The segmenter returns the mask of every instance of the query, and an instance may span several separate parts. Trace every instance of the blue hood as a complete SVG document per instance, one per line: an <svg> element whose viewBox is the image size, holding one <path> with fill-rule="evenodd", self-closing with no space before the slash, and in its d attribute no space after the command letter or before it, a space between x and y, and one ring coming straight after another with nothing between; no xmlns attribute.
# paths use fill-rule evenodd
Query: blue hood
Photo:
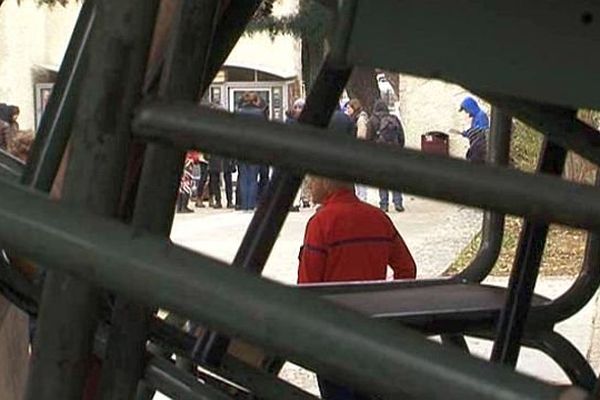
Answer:
<svg viewBox="0 0 600 400"><path fill-rule="evenodd" d="M471 97L466 97L462 102L460 106L460 110L463 110L467 112L471 117L475 117L476 115L480 113L481 110L476 101Z"/></svg>

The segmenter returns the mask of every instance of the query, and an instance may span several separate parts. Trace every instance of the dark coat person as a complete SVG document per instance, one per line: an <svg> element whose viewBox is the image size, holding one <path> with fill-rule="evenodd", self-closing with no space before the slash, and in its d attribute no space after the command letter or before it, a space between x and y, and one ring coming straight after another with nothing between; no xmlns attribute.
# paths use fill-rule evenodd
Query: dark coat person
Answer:
<svg viewBox="0 0 600 400"><path fill-rule="evenodd" d="M462 136L469 140L469 148L466 155L466 159L473 162L485 162L487 151L487 139L486 135L489 130L489 119L487 115L479 106L475 100L471 97L466 97L462 102L459 110L467 113L471 119L471 124L470 128L462 132Z"/></svg>

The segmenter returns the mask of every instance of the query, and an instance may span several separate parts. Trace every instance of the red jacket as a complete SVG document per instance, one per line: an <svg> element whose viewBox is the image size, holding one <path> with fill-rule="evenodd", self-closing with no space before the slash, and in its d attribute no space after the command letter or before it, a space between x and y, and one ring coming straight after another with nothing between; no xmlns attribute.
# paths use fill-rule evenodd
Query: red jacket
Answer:
<svg viewBox="0 0 600 400"><path fill-rule="evenodd" d="M416 267L410 252L388 216L379 209L359 200L351 190L343 189L330 195L309 221L306 230L304 243L300 251L299 260L298 283L386 280L387 265L394 270L394 279L410 279L416 277Z"/></svg>

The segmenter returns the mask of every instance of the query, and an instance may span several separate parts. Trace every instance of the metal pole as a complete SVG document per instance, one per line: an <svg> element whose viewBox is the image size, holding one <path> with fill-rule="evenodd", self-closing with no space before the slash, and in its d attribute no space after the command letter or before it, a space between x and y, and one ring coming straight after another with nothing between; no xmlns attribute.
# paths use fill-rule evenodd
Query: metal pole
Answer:
<svg viewBox="0 0 600 400"><path fill-rule="evenodd" d="M518 246L509 282L506 302L501 314L497 327L497 333L491 356L492 361L503 363L514 367L517 362L526 321L530 308L548 231L549 223L524 220ZM560 176L564 168L567 150L546 140L543 146L537 171L542 173Z"/></svg>
<svg viewBox="0 0 600 400"><path fill-rule="evenodd" d="M83 74L86 69L86 62L88 55L85 55L95 18L95 5L97 0L86 0L83 4L58 74L57 80L41 120L22 180L22 183L44 192L49 192L64 154L70 137L81 85Z"/></svg>
<svg viewBox="0 0 600 400"><path fill-rule="evenodd" d="M25 169L25 163L20 160L6 151L0 148L0 174L5 177L9 179L13 179L17 180L20 179Z"/></svg>
<svg viewBox="0 0 600 400"><path fill-rule="evenodd" d="M484 211L480 247L475 257L469 265L453 278L465 282L480 282L485 279L493 268L501 249L504 230L504 224L505 218L503 214L491 211ZM491 128L488 140L488 163L500 166L504 166L508 165L510 149L510 141L512 130L512 117L494 106L491 112Z"/></svg>
<svg viewBox="0 0 600 400"><path fill-rule="evenodd" d="M505 110L535 129L543 133L548 139L565 148L573 151L596 164L600 164L600 136L598 130L577 118L577 110L568 108L518 99L512 97L486 93L481 93L482 97L491 103Z"/></svg>
<svg viewBox="0 0 600 400"><path fill-rule="evenodd" d="M10 184L0 183L0 238L16 253L115 291L132 299L161 306L192 318L229 335L244 338L295 362L357 388L394 398L407 394L417 397L455 399L473 398L502 399L556 399L563 395L563 390L517 374L502 366L495 365L446 349L401 326L367 318L298 290L267 281L227 266L223 263L171 244L166 239L135 231L117 222L78 212Z"/></svg>
<svg viewBox="0 0 600 400"><path fill-rule="evenodd" d="M205 67L215 28L214 23L219 13L218 0L205 0L201 1L183 0L178 7L167 60L163 68L163 74L158 96L163 99L195 101L200 90L202 71ZM112 321L106 361L103 367L101 386L102 399L130 399L134 397L137 390L138 383L142 376L149 322L154 310L119 296L116 300ZM132 224L134 228L150 232L168 237L171 229L175 201L185 153L179 150L164 147L159 144L150 144L147 149Z"/></svg>
<svg viewBox="0 0 600 400"><path fill-rule="evenodd" d="M222 13L220 0L207 0L199 1L183 0L178 7L174 28L161 79L158 95L160 99L193 101L209 86L213 76L208 76L206 70L220 65L230 51L231 35L237 40L243 29L244 21L239 21L236 29L217 32L217 22ZM124 398L129 399L133 397L142 372L149 320L154 310L120 297L116 301L106 366L103 371L102 391L104 399ZM168 237L172 227L174 205L177 194L185 152L158 144L152 143L147 146L132 224L135 228ZM257 6L257 2L246 2L242 5L232 5L222 17L225 22L231 13L253 15L247 11Z"/></svg>
<svg viewBox="0 0 600 400"><path fill-rule="evenodd" d="M62 201L72 209L86 209L96 214L110 217L115 214L119 198L128 143L130 136L130 118L141 92L142 81L157 5L157 0L134 0L125 2L118 0L105 0L96 5L96 18L87 54L88 66L81 86L82 96L78 98L77 113L73 128L72 150L65 180L65 188ZM81 400L91 358L92 344L97 315L97 294L89 282L81 281L61 271L50 271L47 277L42 298L38 330L33 348L31 369L26 394L27 400Z"/></svg>
<svg viewBox="0 0 600 400"><path fill-rule="evenodd" d="M170 397L182 400L232 400L232 397L221 392L205 383L199 382L194 376L190 375L179 369L169 361L156 357L149 362L145 372L145 380L152 386Z"/></svg>
<svg viewBox="0 0 600 400"><path fill-rule="evenodd" d="M212 110L201 109L183 104L154 104L143 107L135 118L134 129L138 135L187 148L201 148L244 160L265 162L300 173L305 171L348 181L356 181L374 186L400 190L428 197L506 213L525 216L535 220L551 221L588 229L600 229L600 204L597 200L600 191L596 188L564 181L555 177L529 174L515 170L482 164L474 165L461 160L429 155L408 149L397 149L335 135L323 135L323 130L299 125L292 126L253 120Z"/></svg>
<svg viewBox="0 0 600 400"><path fill-rule="evenodd" d="M232 266L257 274L261 273L271 252L287 216L288 211L291 206L303 180L303 175L291 173L283 170L276 170L272 181L268 187L263 201L259 205L246 232L234 259ZM351 68L335 68L330 61L326 60L309 94L298 122L319 127L326 127L329 122L351 73ZM209 365L218 365L226 351L229 344L228 338L215 332L208 331L199 339L197 350L201 359Z"/></svg>
<svg viewBox="0 0 600 400"><path fill-rule="evenodd" d="M548 305L542 307L533 309L530 319L536 318L537 314L547 320L560 321L567 319L583 308L593 297L600 285L600 251L600 233L597 231L588 232L585 254L581 271L572 286L564 293ZM596 179L595 183L596 187L600 187L600 172L596 171Z"/></svg>

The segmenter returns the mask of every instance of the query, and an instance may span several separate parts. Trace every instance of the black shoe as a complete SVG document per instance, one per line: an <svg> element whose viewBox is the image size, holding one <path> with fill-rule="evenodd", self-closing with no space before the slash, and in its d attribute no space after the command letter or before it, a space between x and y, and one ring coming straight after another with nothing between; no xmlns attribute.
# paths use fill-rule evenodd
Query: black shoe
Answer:
<svg viewBox="0 0 600 400"><path fill-rule="evenodd" d="M181 213L194 213L194 210L191 209L187 207L184 207L181 211Z"/></svg>
<svg viewBox="0 0 600 400"><path fill-rule="evenodd" d="M404 207L400 205L401 206L395 206L395 210L398 212L403 212L405 211Z"/></svg>
<svg viewBox="0 0 600 400"><path fill-rule="evenodd" d="M229 209L233 209L234 207L234 205L232 203L228 202L226 208Z"/></svg>
<svg viewBox="0 0 600 400"><path fill-rule="evenodd" d="M380 206L380 210L387 213L389 211L387 206Z"/></svg>
<svg viewBox="0 0 600 400"><path fill-rule="evenodd" d="M196 202L195 207L198 208L205 208L205 204L204 206L203 202Z"/></svg>
<svg viewBox="0 0 600 400"><path fill-rule="evenodd" d="M216 209L220 209L222 208L222 204L220 203L216 203L212 205L212 208Z"/></svg>
<svg viewBox="0 0 600 400"><path fill-rule="evenodd" d="M296 205L297 206L291 206L289 210L291 212L299 212L300 210L300 206Z"/></svg>

